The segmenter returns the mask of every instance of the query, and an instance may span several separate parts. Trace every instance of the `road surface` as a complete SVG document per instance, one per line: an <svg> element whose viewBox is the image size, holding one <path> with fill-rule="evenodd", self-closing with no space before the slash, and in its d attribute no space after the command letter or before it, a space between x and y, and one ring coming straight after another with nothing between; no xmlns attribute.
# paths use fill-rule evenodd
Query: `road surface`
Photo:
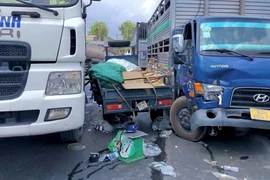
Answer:
<svg viewBox="0 0 270 180"><path fill-rule="evenodd" d="M217 179L210 172L217 171L202 161L205 159L218 161L218 165L223 165L236 166L240 168L239 173L227 173L240 179L255 180L263 180L269 179L270 173L270 145L269 132L258 131L245 129L219 134L218 136L208 138L203 142L209 146L205 147L202 143L192 143L179 138L173 134L168 139L157 138L157 134L151 130L151 124L144 114L139 115L140 125L140 129L150 135L145 138L157 143L163 151L158 157L145 159L135 162L129 164L125 164L118 160L111 162L105 162L93 167L86 162L78 164L89 157L89 152L97 152L107 148L108 144L116 133L104 134L90 127L89 123L90 121L99 119L101 114L95 104L92 103L87 106L87 112L85 130L81 143L87 147L83 150L75 151L67 148L68 144L64 143L60 143L57 135L51 135L31 137L8 138L0 139L0 180L65 180L72 179L76 180L80 179L117 180L152 180L168 180L172 179L185 180L198 179L213 180ZM165 161L174 167L177 177L164 176L156 171L149 168L148 164L154 161Z"/></svg>

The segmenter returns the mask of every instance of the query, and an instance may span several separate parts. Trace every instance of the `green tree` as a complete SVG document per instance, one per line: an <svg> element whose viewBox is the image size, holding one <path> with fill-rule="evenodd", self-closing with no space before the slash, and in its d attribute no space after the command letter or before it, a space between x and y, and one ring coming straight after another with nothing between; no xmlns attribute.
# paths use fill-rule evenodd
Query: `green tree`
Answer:
<svg viewBox="0 0 270 180"><path fill-rule="evenodd" d="M119 27L119 31L121 31L123 40L131 40L132 38L133 32L136 26L137 25L133 22L129 20L125 22L120 26Z"/></svg>
<svg viewBox="0 0 270 180"><path fill-rule="evenodd" d="M97 36L98 40L102 40L103 41L105 36L106 38L108 35L108 28L105 22L95 22L90 29L89 33L93 35Z"/></svg>
<svg viewBox="0 0 270 180"><path fill-rule="evenodd" d="M108 38L107 36L108 40L116 40L112 38L113 37L108 36Z"/></svg>

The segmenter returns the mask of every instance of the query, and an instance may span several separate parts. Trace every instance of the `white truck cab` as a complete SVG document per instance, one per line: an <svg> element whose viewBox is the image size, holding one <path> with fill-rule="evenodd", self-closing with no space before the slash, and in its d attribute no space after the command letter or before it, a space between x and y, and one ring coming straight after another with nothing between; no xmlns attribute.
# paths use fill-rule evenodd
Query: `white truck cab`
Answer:
<svg viewBox="0 0 270 180"><path fill-rule="evenodd" d="M59 132L63 141L79 141L83 131L83 126L85 114L84 70L85 52L85 28L86 8L95 0L90 0L89 4L84 5L83 0L30 0L26 1L22 0L0 0L0 137L8 137L23 136L40 135Z"/></svg>

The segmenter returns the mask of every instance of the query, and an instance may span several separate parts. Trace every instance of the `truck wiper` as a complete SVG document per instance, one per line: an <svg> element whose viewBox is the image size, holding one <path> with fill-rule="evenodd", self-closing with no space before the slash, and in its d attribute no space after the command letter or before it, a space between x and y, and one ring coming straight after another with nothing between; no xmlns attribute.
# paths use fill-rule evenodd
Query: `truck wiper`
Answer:
<svg viewBox="0 0 270 180"><path fill-rule="evenodd" d="M21 0L15 0L17 1L30 6L35 7L36 7L45 11L51 12L52 13L56 16L57 16L60 14L56 11L43 6L31 3Z"/></svg>
<svg viewBox="0 0 270 180"><path fill-rule="evenodd" d="M248 57L252 62L254 59L254 57L241 53L240 53L236 51L225 49L210 49L206 50L202 50L205 51L213 51L223 53L229 53L227 54L234 53L240 55L244 57Z"/></svg>
<svg viewBox="0 0 270 180"><path fill-rule="evenodd" d="M266 52L262 52L256 54L270 54L270 51Z"/></svg>

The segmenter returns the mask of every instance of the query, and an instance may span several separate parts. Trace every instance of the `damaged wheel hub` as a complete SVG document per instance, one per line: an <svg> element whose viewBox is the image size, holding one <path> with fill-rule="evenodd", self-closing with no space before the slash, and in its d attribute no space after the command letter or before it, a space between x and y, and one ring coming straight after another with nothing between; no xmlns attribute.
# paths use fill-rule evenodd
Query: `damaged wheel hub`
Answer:
<svg viewBox="0 0 270 180"><path fill-rule="evenodd" d="M190 118L191 116L188 110L187 109L183 109L179 112L178 116L180 124L183 128L187 130L191 130L190 123Z"/></svg>

